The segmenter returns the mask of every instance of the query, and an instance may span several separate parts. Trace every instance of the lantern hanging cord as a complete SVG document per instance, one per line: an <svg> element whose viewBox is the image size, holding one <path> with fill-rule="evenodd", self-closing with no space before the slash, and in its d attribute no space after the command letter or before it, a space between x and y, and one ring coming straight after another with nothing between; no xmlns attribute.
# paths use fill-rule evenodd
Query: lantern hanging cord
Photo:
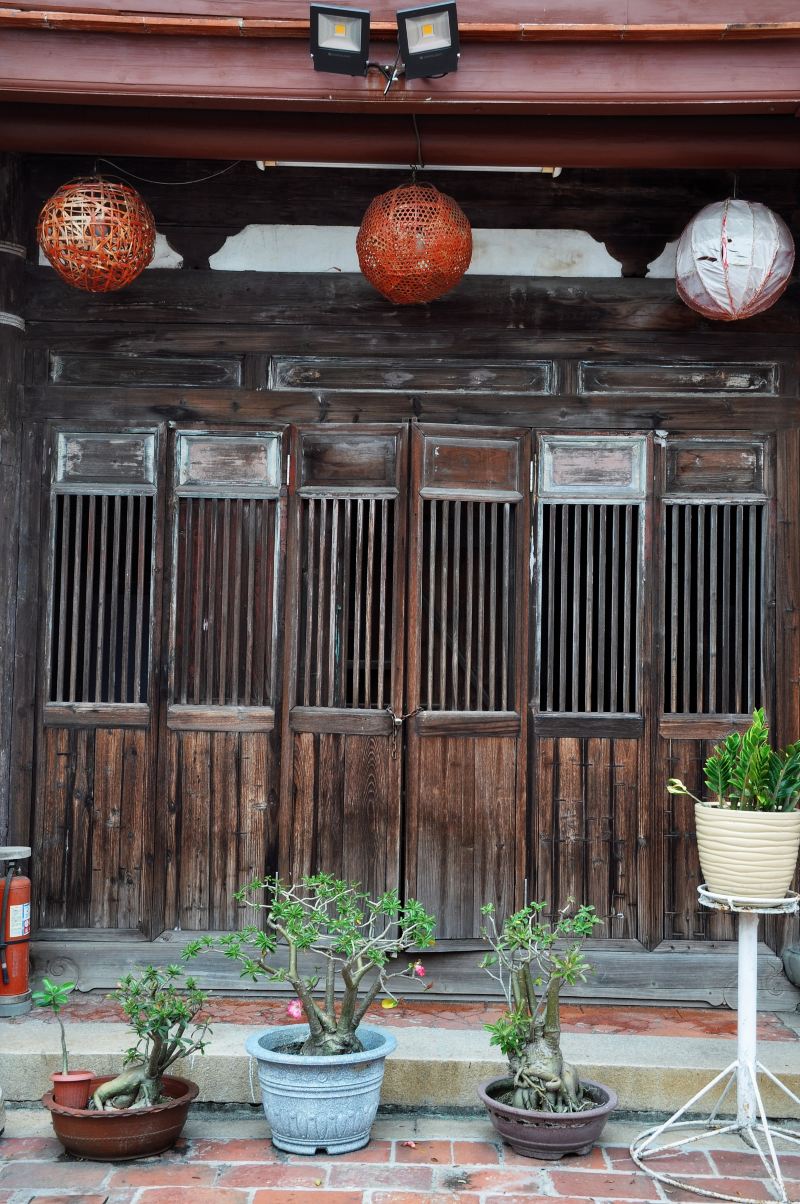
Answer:
<svg viewBox="0 0 800 1204"><path fill-rule="evenodd" d="M138 181L157 185L172 186L195 185L216 178L227 173L239 164L241 160L234 161L218 171L195 179L178 181L157 180L139 175L105 158L95 159L95 165L102 163L106 164L115 170Z"/></svg>
<svg viewBox="0 0 800 1204"><path fill-rule="evenodd" d="M412 181L416 181L416 170L423 170L425 166L422 153L421 138L416 114L412 113L411 115L416 141L417 151L416 162L412 165Z"/></svg>

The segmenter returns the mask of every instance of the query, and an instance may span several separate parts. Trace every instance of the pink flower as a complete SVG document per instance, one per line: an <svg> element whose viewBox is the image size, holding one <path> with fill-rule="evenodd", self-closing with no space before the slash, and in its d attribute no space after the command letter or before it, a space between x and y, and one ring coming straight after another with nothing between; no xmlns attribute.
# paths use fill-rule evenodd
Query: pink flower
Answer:
<svg viewBox="0 0 800 1204"><path fill-rule="evenodd" d="M301 1002L297 998L288 1003L286 1010L287 1016L293 1020L300 1020L303 1015L303 1010Z"/></svg>
<svg viewBox="0 0 800 1204"><path fill-rule="evenodd" d="M424 978L426 974L425 966L418 960L414 965L414 973L417 977Z"/></svg>

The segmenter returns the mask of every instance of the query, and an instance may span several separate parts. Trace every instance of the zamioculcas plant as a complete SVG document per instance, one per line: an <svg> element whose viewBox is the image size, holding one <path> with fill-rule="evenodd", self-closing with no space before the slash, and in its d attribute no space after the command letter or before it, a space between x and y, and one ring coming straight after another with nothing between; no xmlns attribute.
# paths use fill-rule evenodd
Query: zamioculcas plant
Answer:
<svg viewBox="0 0 800 1204"><path fill-rule="evenodd" d="M252 925L222 938L204 936L188 944L183 956L191 959L203 951L217 951L242 963L242 977L290 983L300 1007L290 1005L290 1017L299 1018L302 1009L310 1034L298 1053L321 1056L362 1052L356 1029L380 991L393 998L388 986L390 979L423 977L424 970L418 961L412 961L402 970L390 972L395 959L412 948L423 948L431 944L435 921L415 899L402 904L396 891L388 891L373 900L357 886L321 873L303 878L299 884L286 884L278 877L259 878L238 892L235 898L260 912L261 926ZM337 1010L336 997L340 990L342 996ZM264 899L253 899L263 892Z"/></svg>
<svg viewBox="0 0 800 1204"><path fill-rule="evenodd" d="M705 762L704 776L706 786L715 799L709 804L737 810L772 812L793 812L800 803L800 741L777 751L771 748L764 709L754 711L752 725L743 733L732 731ZM695 797L679 779L673 778L667 782L668 793L690 797L699 804L704 801Z"/></svg>
<svg viewBox="0 0 800 1204"><path fill-rule="evenodd" d="M110 997L120 1004L138 1041L124 1055L125 1071L97 1088L91 1099L96 1109L146 1108L162 1100L162 1077L176 1060L205 1050L210 1034L209 1023L196 1020L207 999L207 994L199 990L195 981L190 977L181 985L183 968L176 964L160 968L148 966L139 974L126 974Z"/></svg>
<svg viewBox="0 0 800 1204"><path fill-rule="evenodd" d="M508 1059L512 1082L510 1089L494 1096L500 1102L519 1109L560 1113L575 1112L596 1107L596 1101L586 1098L574 1068L564 1060L560 1046L559 994L563 984L573 985L585 979L589 966L582 953L582 944L600 922L592 906L581 906L571 915L572 899L552 923L542 918L547 904L535 901L506 919L499 929L492 904L482 907L485 924L480 933L492 948L480 964L501 986L509 1009L495 1022L484 1027L491 1033L491 1041Z"/></svg>
<svg viewBox="0 0 800 1204"><path fill-rule="evenodd" d="M55 983L44 977L41 989L32 992L32 999L37 1006L49 1008L53 1013L59 1025L60 1030L62 1066L61 1073L65 1075L69 1074L68 1063L68 1054L65 1029L60 1013L67 1002L69 996L76 988L76 982Z"/></svg>

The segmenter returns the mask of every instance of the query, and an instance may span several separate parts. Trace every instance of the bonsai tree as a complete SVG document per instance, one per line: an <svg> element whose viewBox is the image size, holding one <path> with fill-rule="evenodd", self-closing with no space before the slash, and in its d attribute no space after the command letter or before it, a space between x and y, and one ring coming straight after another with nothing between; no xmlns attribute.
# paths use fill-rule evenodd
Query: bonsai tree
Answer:
<svg viewBox="0 0 800 1204"><path fill-rule="evenodd" d="M184 972L182 966L170 965L162 968L146 967L140 974L126 974L110 997L120 1004L138 1040L124 1055L125 1070L118 1076L102 1085L95 1091L90 1105L99 1110L149 1107L162 1099L162 1077L175 1061L196 1052L203 1053L208 1043L210 1027L207 1021L195 1022L207 998L191 977L179 984Z"/></svg>
<svg viewBox="0 0 800 1204"><path fill-rule="evenodd" d="M34 1004L43 1007L50 1007L59 1025L60 1030L62 1063L61 1072L64 1076L69 1073L68 1064L68 1053L64 1026L60 1013L67 1001L69 996L75 989L76 983L71 981L58 984L52 982L45 977L42 981L42 988L31 993Z"/></svg>
<svg viewBox="0 0 800 1204"><path fill-rule="evenodd" d="M769 734L764 709L754 711L752 724L744 733L736 732L729 734L706 761L704 769L705 785L715 799L707 804L738 810L774 812L787 812L795 810L800 802L800 741L776 751L769 746ZM679 779L673 778L667 781L667 792L676 795L687 796L699 803L707 802L694 796Z"/></svg>
<svg viewBox="0 0 800 1204"><path fill-rule="evenodd" d="M521 1109L560 1113L580 1111L595 1106L595 1101L586 1098L574 1068L564 1060L560 1046L559 995L563 985L585 980L589 965L582 954L582 944L600 922L592 906L581 906L571 915L572 899L552 922L543 918L547 903L535 901L509 917L498 927L493 906L487 903L481 910L486 922L480 933L491 947L480 964L500 984L507 1003L507 1011L495 1022L484 1026L491 1034L491 1041L508 1059L512 1085L496 1097L500 1102Z"/></svg>
<svg viewBox="0 0 800 1204"><path fill-rule="evenodd" d="M397 891L387 891L374 901L355 884L336 879L333 875L321 873L302 878L299 884L286 884L278 877L258 878L235 894L235 898L260 912L260 923L219 939L207 935L188 944L183 956L191 959L203 951L214 950L242 963L241 976L257 981L261 977L275 983L288 982L298 998L288 1013L298 1019L303 1015L310 1031L299 1053L321 1056L363 1051L356 1029L378 994L385 991L390 1002L396 1000L388 986L390 979L424 977L425 970L417 960L392 973L392 963L412 947L423 948L431 944L435 921L415 899L401 903ZM337 1010L337 990L342 995Z"/></svg>

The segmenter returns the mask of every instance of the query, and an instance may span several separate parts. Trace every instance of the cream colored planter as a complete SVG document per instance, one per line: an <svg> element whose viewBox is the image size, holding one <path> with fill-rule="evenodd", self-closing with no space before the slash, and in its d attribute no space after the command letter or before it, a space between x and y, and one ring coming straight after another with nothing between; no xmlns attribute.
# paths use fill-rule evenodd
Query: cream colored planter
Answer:
<svg viewBox="0 0 800 1204"><path fill-rule="evenodd" d="M790 888L793 880L800 846L800 811L774 813L733 810L696 804L695 813L698 848L704 882L712 892L740 898L761 900L782 898Z"/></svg>

